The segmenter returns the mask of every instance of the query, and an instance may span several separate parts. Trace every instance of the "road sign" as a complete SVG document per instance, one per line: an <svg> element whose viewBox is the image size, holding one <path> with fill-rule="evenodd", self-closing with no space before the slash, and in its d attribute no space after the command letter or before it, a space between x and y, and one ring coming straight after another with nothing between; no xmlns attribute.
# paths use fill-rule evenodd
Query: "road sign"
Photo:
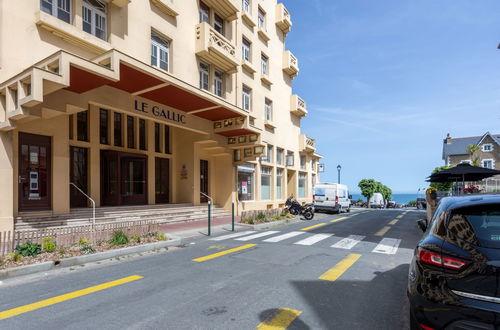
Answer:
<svg viewBox="0 0 500 330"><path fill-rule="evenodd" d="M318 172L321 173L325 172L325 164L319 163L318 166Z"/></svg>

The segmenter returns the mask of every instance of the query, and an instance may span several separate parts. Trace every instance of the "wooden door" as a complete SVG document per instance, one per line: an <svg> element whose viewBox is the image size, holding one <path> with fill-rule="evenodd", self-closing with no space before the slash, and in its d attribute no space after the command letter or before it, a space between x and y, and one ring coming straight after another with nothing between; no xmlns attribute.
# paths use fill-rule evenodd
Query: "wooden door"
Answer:
<svg viewBox="0 0 500 330"><path fill-rule="evenodd" d="M76 185L80 189L88 195L88 148L70 147L70 182ZM83 207L88 207L88 199L79 191L75 187L71 185L70 188L70 208Z"/></svg>
<svg viewBox="0 0 500 330"><path fill-rule="evenodd" d="M205 203L209 202L207 197L202 194L204 194L209 196L209 176L208 161L206 160L200 160L200 193L201 191L200 197L200 201L201 203Z"/></svg>
<svg viewBox="0 0 500 330"><path fill-rule="evenodd" d="M155 162L155 196L156 204L162 204L169 203L169 191L170 187L169 182L170 182L169 177L169 159L156 157Z"/></svg>
<svg viewBox="0 0 500 330"><path fill-rule="evenodd" d="M146 170L146 159L143 157L121 157L121 172L120 174L121 178L120 182L121 190L121 205L140 205L147 204Z"/></svg>

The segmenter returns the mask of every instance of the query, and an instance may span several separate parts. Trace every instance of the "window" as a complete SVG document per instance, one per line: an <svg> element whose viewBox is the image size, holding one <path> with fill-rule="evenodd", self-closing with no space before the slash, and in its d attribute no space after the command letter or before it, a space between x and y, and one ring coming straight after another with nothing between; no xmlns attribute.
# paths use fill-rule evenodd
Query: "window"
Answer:
<svg viewBox="0 0 500 330"><path fill-rule="evenodd" d="M294 166L294 156L293 152L288 152L286 158L286 166L290 166L290 167Z"/></svg>
<svg viewBox="0 0 500 330"><path fill-rule="evenodd" d="M247 39L243 38L242 41L242 54L243 60L245 60L251 62L250 58L250 54L251 44Z"/></svg>
<svg viewBox="0 0 500 330"><path fill-rule="evenodd" d="M266 14L259 6L258 15L258 28L260 28L264 30L266 30Z"/></svg>
<svg viewBox="0 0 500 330"><path fill-rule="evenodd" d="M88 142L88 110L77 113L77 140L80 141L84 141Z"/></svg>
<svg viewBox="0 0 500 330"><path fill-rule="evenodd" d="M268 75L268 57L263 54L261 56L261 70L263 75Z"/></svg>
<svg viewBox="0 0 500 330"><path fill-rule="evenodd" d="M496 249L500 248L500 242L498 239L500 236L500 213L497 205L493 204L489 205L479 205L463 207L452 211L449 217L447 228L454 236L461 240L477 246L481 246L486 249Z"/></svg>
<svg viewBox="0 0 500 330"><path fill-rule="evenodd" d="M200 2L200 8L199 15L200 23L203 22L209 22L209 7L202 2Z"/></svg>
<svg viewBox="0 0 500 330"><path fill-rule="evenodd" d="M306 169L306 159L305 155L300 155L300 168L302 169Z"/></svg>
<svg viewBox="0 0 500 330"><path fill-rule="evenodd" d="M313 189L316 183L316 175L314 174L312 174L311 179L311 186Z"/></svg>
<svg viewBox="0 0 500 330"><path fill-rule="evenodd" d="M239 201L248 201L254 199L253 193L254 173L255 172L254 165L247 162L244 166L238 166L237 171L238 196Z"/></svg>
<svg viewBox="0 0 500 330"><path fill-rule="evenodd" d="M489 152L493 151L493 145L491 144L484 144L482 147L482 151L485 152Z"/></svg>
<svg viewBox="0 0 500 330"><path fill-rule="evenodd" d="M472 164L471 160L462 160L461 159L460 164Z"/></svg>
<svg viewBox="0 0 500 330"><path fill-rule="evenodd" d="M268 121L272 121L273 116L272 115L272 101L265 99L264 117L264 119Z"/></svg>
<svg viewBox="0 0 500 330"><path fill-rule="evenodd" d="M280 200L281 199L282 199L283 181L283 169L277 169L276 186L276 199Z"/></svg>
<svg viewBox="0 0 500 330"><path fill-rule="evenodd" d="M134 117L130 116L127 116L127 147L132 149L135 148L135 122Z"/></svg>
<svg viewBox="0 0 500 330"><path fill-rule="evenodd" d="M73 114L69 116L69 139L72 140L74 139L74 116Z"/></svg>
<svg viewBox="0 0 500 330"><path fill-rule="evenodd" d="M146 121L143 119L139 119L139 148L142 150L147 150L146 139Z"/></svg>
<svg viewBox="0 0 500 330"><path fill-rule="evenodd" d="M246 13L250 13L250 0L242 0L242 7L243 11L248 12Z"/></svg>
<svg viewBox="0 0 500 330"><path fill-rule="evenodd" d="M154 125L155 135L155 152L160 153L161 151L161 133L160 129L161 127L159 123L155 123Z"/></svg>
<svg viewBox="0 0 500 330"><path fill-rule="evenodd" d="M68 23L71 23L71 0L41 0L40 5L42 11L54 16Z"/></svg>
<svg viewBox="0 0 500 330"><path fill-rule="evenodd" d="M200 62L199 66L200 84L200 88L205 90L209 90L209 69L210 69L209 65L203 62Z"/></svg>
<svg viewBox="0 0 500 330"><path fill-rule="evenodd" d="M271 145L267 145L267 156L265 157L265 161L269 162L270 163L274 162L273 161L273 146Z"/></svg>
<svg viewBox="0 0 500 330"><path fill-rule="evenodd" d="M221 71L215 70L214 77L214 92L217 96L222 97L223 97L223 74Z"/></svg>
<svg viewBox="0 0 500 330"><path fill-rule="evenodd" d="M493 160L491 159L485 159L483 160L482 161L482 165L484 168L493 169Z"/></svg>
<svg viewBox="0 0 500 330"><path fill-rule="evenodd" d="M109 111L105 109L100 109L100 143L103 144L109 144Z"/></svg>
<svg viewBox="0 0 500 330"><path fill-rule="evenodd" d="M243 86L242 93L242 105L244 110L249 111L251 110L251 89L245 86Z"/></svg>
<svg viewBox="0 0 500 330"><path fill-rule="evenodd" d="M276 157L276 163L279 165L283 165L283 158L284 150L280 148L277 148Z"/></svg>
<svg viewBox="0 0 500 330"><path fill-rule="evenodd" d="M115 111L114 116L114 145L120 147L124 146L123 145L122 136L122 114L120 113L116 113Z"/></svg>
<svg viewBox="0 0 500 330"><path fill-rule="evenodd" d="M224 35L224 21L221 17L216 14L214 14L214 28L216 31L222 35Z"/></svg>
<svg viewBox="0 0 500 330"><path fill-rule="evenodd" d="M152 33L151 38L151 65L162 69L168 71L169 69L169 42L155 33Z"/></svg>
<svg viewBox="0 0 500 330"><path fill-rule="evenodd" d="M271 168L269 167L262 167L261 170L261 199L263 200L267 200L271 199Z"/></svg>
<svg viewBox="0 0 500 330"><path fill-rule="evenodd" d="M101 39L106 40L106 5L103 1L97 0L84 0L82 8L83 24L83 30Z"/></svg>
<svg viewBox="0 0 500 330"><path fill-rule="evenodd" d="M166 154L170 154L170 143L171 145L170 138L170 127L166 125L164 127L164 144L165 152Z"/></svg>
<svg viewBox="0 0 500 330"><path fill-rule="evenodd" d="M306 174L304 173L299 173L298 186L298 197L301 198L305 198L306 196Z"/></svg>

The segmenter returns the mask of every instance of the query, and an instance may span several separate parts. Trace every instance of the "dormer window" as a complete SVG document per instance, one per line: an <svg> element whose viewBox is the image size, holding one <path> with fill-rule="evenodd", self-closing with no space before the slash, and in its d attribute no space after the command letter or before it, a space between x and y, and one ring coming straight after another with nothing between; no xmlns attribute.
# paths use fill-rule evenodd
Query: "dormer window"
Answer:
<svg viewBox="0 0 500 330"><path fill-rule="evenodd" d="M491 144L486 144L482 145L482 151L485 152L489 152L493 151L493 145Z"/></svg>
<svg viewBox="0 0 500 330"><path fill-rule="evenodd" d="M101 39L105 40L107 39L106 30L106 5L103 1L95 0L84 0L82 6L83 30Z"/></svg>
<svg viewBox="0 0 500 330"><path fill-rule="evenodd" d="M60 19L68 23L71 23L71 0L41 0L40 5L42 11L47 13Z"/></svg>

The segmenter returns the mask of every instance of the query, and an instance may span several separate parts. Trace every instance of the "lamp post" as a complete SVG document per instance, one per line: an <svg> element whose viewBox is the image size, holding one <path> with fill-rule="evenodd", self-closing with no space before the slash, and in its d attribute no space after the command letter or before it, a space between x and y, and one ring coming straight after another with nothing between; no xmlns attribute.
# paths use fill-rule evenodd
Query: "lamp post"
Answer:
<svg viewBox="0 0 500 330"><path fill-rule="evenodd" d="M341 167L342 169L341 165L339 165L337 166L338 174L338 184L340 184L340 177Z"/></svg>

